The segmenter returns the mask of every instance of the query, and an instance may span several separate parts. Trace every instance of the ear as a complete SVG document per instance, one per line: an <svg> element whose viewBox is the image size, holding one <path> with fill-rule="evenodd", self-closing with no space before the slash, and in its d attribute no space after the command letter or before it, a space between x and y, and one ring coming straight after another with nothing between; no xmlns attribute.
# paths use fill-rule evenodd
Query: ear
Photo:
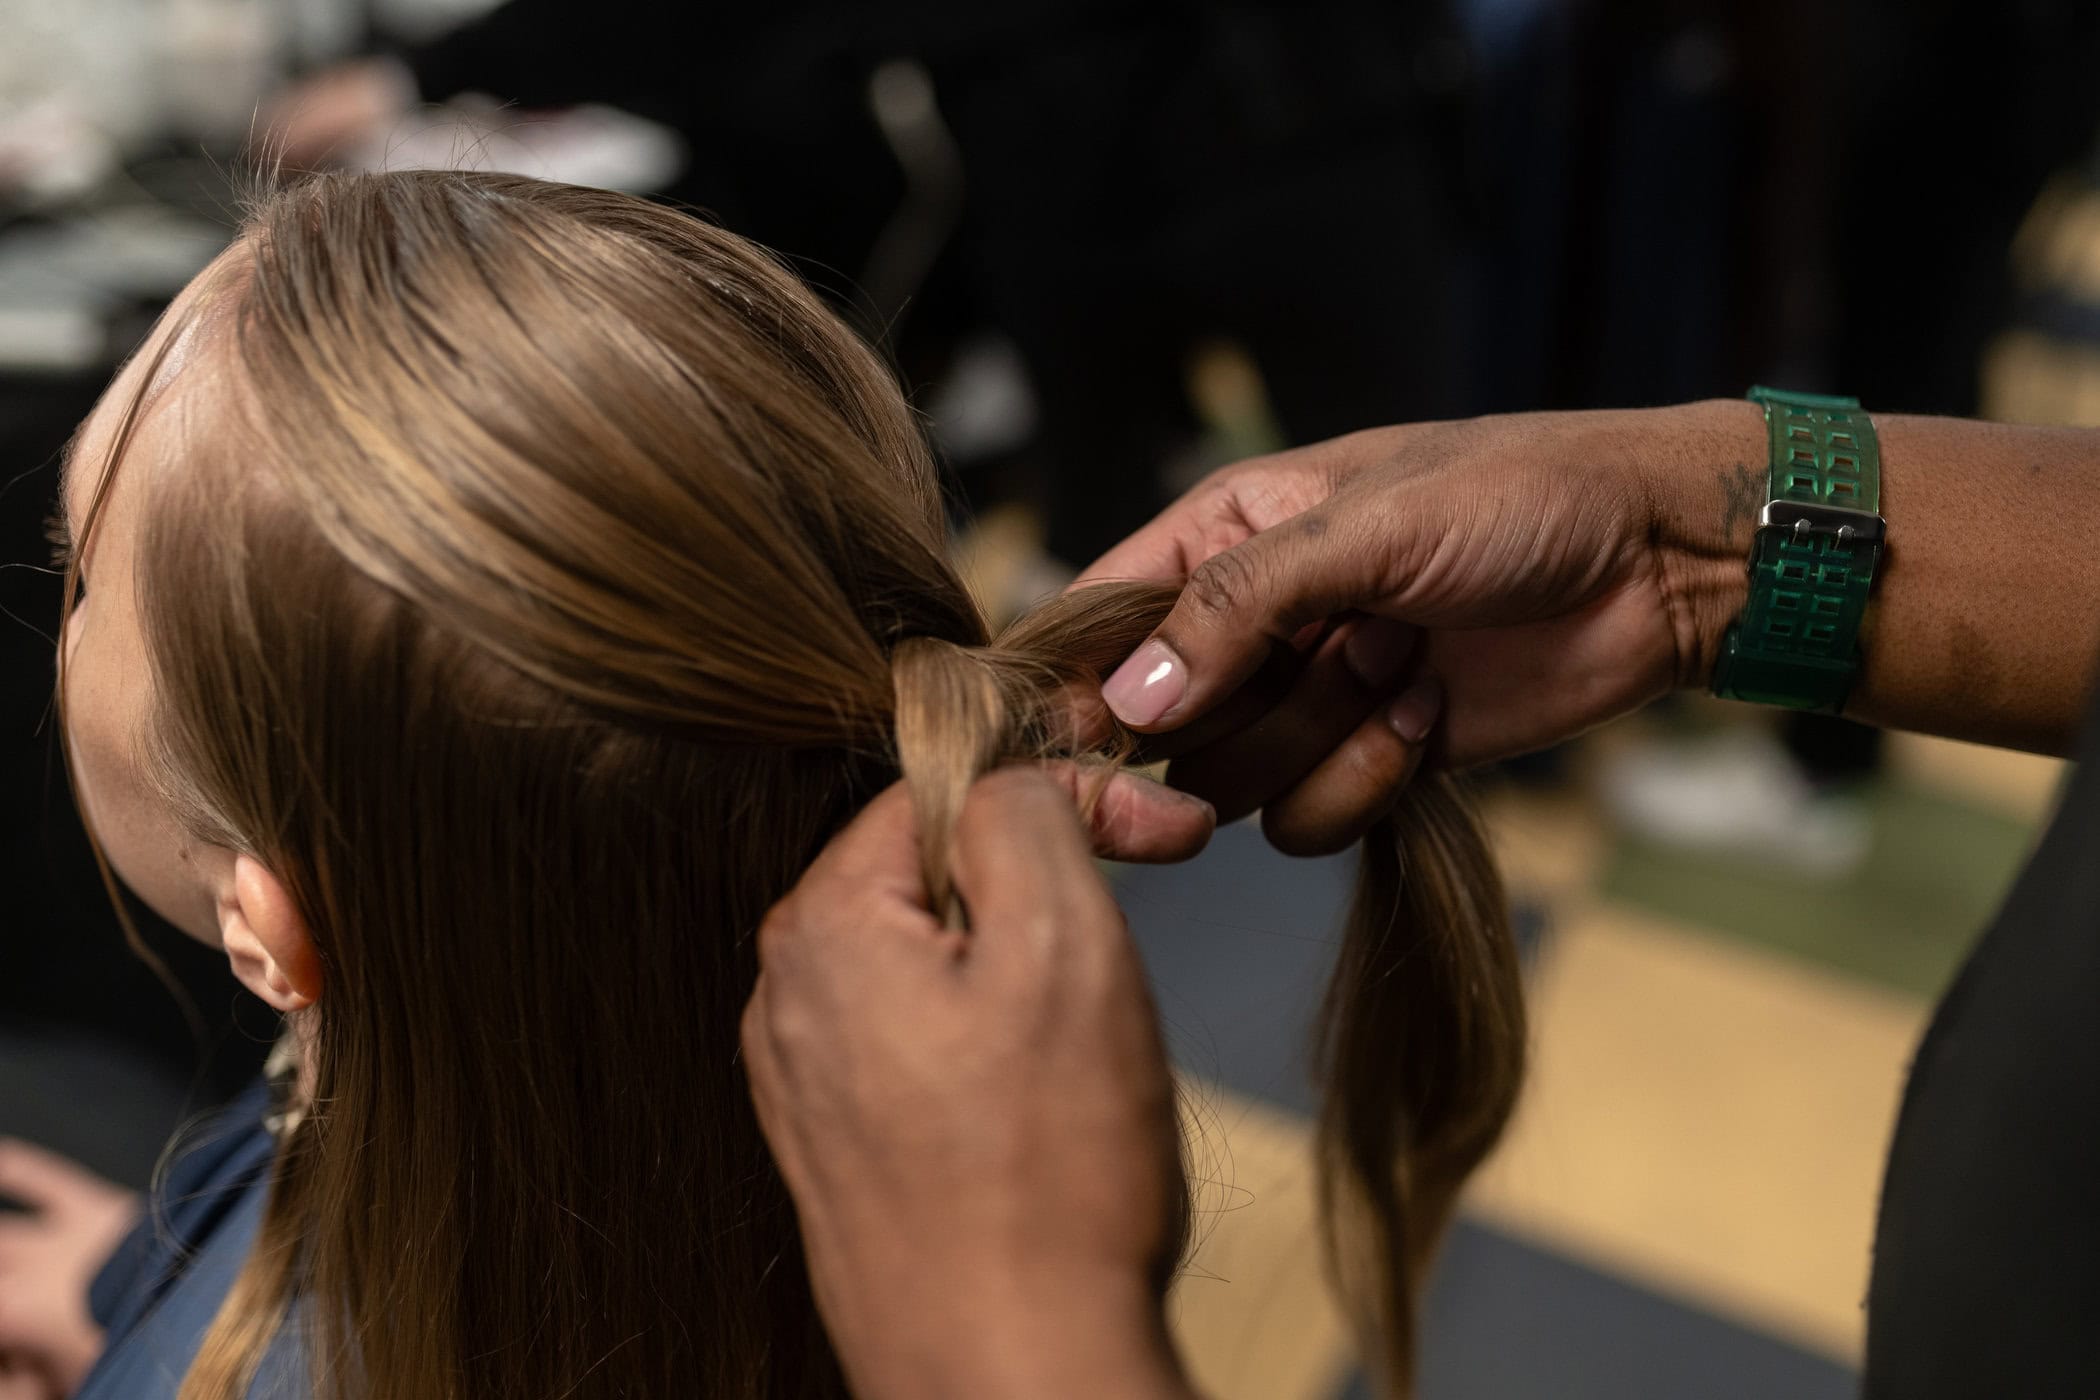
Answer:
<svg viewBox="0 0 2100 1400"><path fill-rule="evenodd" d="M289 893L273 874L246 854L236 856L230 890L222 890L216 906L222 941L237 980L277 1010L289 1013L313 1005L321 995L321 965L306 924Z"/></svg>

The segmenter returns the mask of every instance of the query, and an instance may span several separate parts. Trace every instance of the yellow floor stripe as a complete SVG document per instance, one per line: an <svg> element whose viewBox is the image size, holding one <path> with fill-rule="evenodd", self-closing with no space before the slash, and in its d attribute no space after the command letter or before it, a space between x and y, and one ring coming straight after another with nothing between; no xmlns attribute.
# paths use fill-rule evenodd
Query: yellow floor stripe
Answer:
<svg viewBox="0 0 2100 1400"><path fill-rule="evenodd" d="M1880 1172L1904 1071L1925 1014L1916 1003L1739 945L1694 934L1622 906L1565 912L1534 983L1535 1067L1509 1141L1476 1183L1471 1208L1491 1223L1845 1361L1857 1359L1862 1301Z"/></svg>
<svg viewBox="0 0 2100 1400"><path fill-rule="evenodd" d="M1892 733L1888 737L1889 769L1910 781L2038 825L2053 810L2057 794L2070 765L2062 760L1921 735Z"/></svg>
<svg viewBox="0 0 2100 1400"><path fill-rule="evenodd" d="M1566 921L1534 980L1535 1069L1508 1142L1475 1182L1467 1210L1493 1227L1843 1362L1857 1361L1873 1214L1888 1131L1923 1009L1909 1001L1607 905ZM1309 1123L1213 1089L1198 1107L1199 1249L1172 1302L1175 1329L1198 1385L1217 1400L1330 1396L1349 1363L1347 1330L1325 1286L1317 1244Z"/></svg>
<svg viewBox="0 0 2100 1400"><path fill-rule="evenodd" d="M1317 1214L1310 1125L1297 1117L1206 1086L1186 1085L1194 1146L1190 1166L1197 1181L1196 1252L1170 1299L1170 1319L1197 1390L1211 1400L1330 1400L1349 1370L1351 1352L1345 1323L1326 1288L1316 1228Z"/></svg>
<svg viewBox="0 0 2100 1400"><path fill-rule="evenodd" d="M1875 1201L1901 1083L1928 1009L1914 1000L1597 897L1593 885L1611 836L1581 795L1490 794L1487 813L1512 890L1551 909L1553 931L1533 980L1534 1071L1508 1142L1475 1183L1467 1210L1493 1227L1845 1363L1858 1360ZM1350 1364L1346 1328L1326 1289L1317 1244L1309 1123L1212 1088L1199 1101L1202 1244L1171 1305L1177 1332L1199 1385L1218 1400L1325 1400ZM1896 738L1890 766L1905 777L2030 818L2046 809L2062 765L1938 741Z"/></svg>

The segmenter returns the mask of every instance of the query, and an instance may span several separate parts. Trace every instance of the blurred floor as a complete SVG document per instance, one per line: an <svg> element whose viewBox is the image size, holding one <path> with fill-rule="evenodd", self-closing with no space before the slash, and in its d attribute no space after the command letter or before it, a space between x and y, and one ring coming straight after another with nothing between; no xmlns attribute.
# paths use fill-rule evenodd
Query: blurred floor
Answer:
<svg viewBox="0 0 2100 1400"><path fill-rule="evenodd" d="M1536 1066L1509 1141L1477 1181L1427 1307L1422 1400L1486 1397L1840 1397L1854 1393L1875 1194L1904 1070L1930 1005L2011 877L2051 798L2058 764L1959 745L1903 738L1869 796L1875 831L1865 869L1834 883L1718 856L1683 857L1615 837L1579 780L1596 751L1578 755L1574 785L1549 793L1504 787L1486 801L1515 898L1542 913L1545 931L1531 974ZM1175 1299L1177 1325L1201 1385L1219 1399L1339 1396L1358 1386L1343 1329L1321 1285L1313 1215L1303 1043L1347 885L1347 861L1287 862L1242 824L1192 867L1119 871L1119 889L1151 968L1201 1133L1202 1246Z"/></svg>

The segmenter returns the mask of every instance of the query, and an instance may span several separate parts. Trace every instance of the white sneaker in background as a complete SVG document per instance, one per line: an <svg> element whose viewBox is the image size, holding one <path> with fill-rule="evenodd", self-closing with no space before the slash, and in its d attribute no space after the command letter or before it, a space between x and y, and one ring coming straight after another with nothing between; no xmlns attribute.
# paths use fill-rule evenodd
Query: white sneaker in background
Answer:
<svg viewBox="0 0 2100 1400"><path fill-rule="evenodd" d="M1741 729L1698 740L1647 742L1609 758L1599 776L1600 795L1613 820L1627 832L1653 844L1772 863L1804 875L1835 880L1856 870L1869 852L1872 825L1864 802L1853 794L1817 789L1777 739L1761 729Z"/></svg>

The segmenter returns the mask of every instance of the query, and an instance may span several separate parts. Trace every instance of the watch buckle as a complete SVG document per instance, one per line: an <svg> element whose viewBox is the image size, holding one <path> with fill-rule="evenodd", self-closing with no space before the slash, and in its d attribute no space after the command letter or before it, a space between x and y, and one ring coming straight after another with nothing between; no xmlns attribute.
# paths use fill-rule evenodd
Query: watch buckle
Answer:
<svg viewBox="0 0 2100 1400"><path fill-rule="evenodd" d="M1760 529L1778 529L1798 539L1819 535L1831 536L1843 545L1858 544L1880 547L1885 543L1886 521L1880 514L1857 509L1789 499L1775 499L1767 502L1760 515Z"/></svg>

